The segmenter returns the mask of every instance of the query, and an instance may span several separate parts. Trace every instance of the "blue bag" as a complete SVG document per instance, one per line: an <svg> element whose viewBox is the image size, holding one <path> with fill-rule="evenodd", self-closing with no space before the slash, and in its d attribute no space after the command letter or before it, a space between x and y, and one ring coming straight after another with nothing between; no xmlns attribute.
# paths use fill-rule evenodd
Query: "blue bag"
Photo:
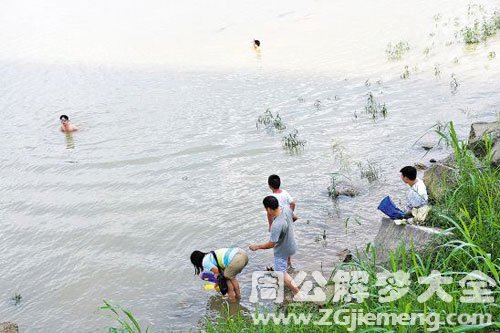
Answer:
<svg viewBox="0 0 500 333"><path fill-rule="evenodd" d="M377 208L393 220L399 219L403 219L404 218L406 214L400 209L396 206L389 196L384 197Z"/></svg>

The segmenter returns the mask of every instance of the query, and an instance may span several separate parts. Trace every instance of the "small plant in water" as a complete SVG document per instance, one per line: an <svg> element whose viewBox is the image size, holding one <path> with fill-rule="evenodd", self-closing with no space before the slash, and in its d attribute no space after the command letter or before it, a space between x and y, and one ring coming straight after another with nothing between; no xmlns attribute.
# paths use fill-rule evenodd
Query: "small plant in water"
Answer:
<svg viewBox="0 0 500 333"><path fill-rule="evenodd" d="M365 112L370 115L373 120L377 119L380 115L384 118L386 118L387 114L387 109L385 103L383 105L377 102L376 101L372 93L373 92L369 92L366 106L365 107Z"/></svg>
<svg viewBox="0 0 500 333"><path fill-rule="evenodd" d="M403 73L400 76L400 78L404 79L408 79L410 76L410 72L408 66L405 66Z"/></svg>
<svg viewBox="0 0 500 333"><path fill-rule="evenodd" d="M268 129L274 129L280 131L285 130L286 126L283 122L279 114L280 113L273 114L269 108L263 113L263 114L259 116L256 123L256 127L259 128L263 126Z"/></svg>
<svg viewBox="0 0 500 333"><path fill-rule="evenodd" d="M358 165L360 171L360 175L362 179L366 179L371 183L379 179L381 175L381 169L377 163L372 161L367 161L366 164L359 162Z"/></svg>
<svg viewBox="0 0 500 333"><path fill-rule="evenodd" d="M493 59L497 56L496 55L495 51L490 51L488 54L488 59L492 60Z"/></svg>
<svg viewBox="0 0 500 333"><path fill-rule="evenodd" d="M337 188L339 184L338 184L337 180L341 177L342 177L349 180L350 179L341 173L335 172L330 174L330 178L331 177L329 186L327 188L327 192L330 198L335 199L337 199L340 195L344 194L342 189L339 191ZM340 185L342 188L342 183Z"/></svg>
<svg viewBox="0 0 500 333"><path fill-rule="evenodd" d="M11 297L11 300L15 306L19 305L21 302L22 298L21 294L17 293L15 293L14 296Z"/></svg>
<svg viewBox="0 0 500 333"><path fill-rule="evenodd" d="M332 173L331 176L330 184L327 189L329 197L333 198L337 198L339 194L338 193L336 187L336 179L337 175L336 173Z"/></svg>
<svg viewBox="0 0 500 333"><path fill-rule="evenodd" d="M450 86L451 92L452 94L456 94L457 90L458 90L459 84L456 77L454 73L452 73L451 76Z"/></svg>
<svg viewBox="0 0 500 333"><path fill-rule="evenodd" d="M322 105L320 100L318 99L316 99L314 103L314 106L316 109L317 110L321 109Z"/></svg>
<svg viewBox="0 0 500 333"><path fill-rule="evenodd" d="M296 129L295 129L282 138L282 143L284 148L290 151L296 151L304 147L306 143L306 140L303 140L299 138L298 130Z"/></svg>
<svg viewBox="0 0 500 333"><path fill-rule="evenodd" d="M408 42L403 42L401 41L395 44L390 43L387 45L386 52L387 55L389 60L398 60L402 58L410 49Z"/></svg>
<svg viewBox="0 0 500 333"><path fill-rule="evenodd" d="M438 65L437 63L434 67L434 73L435 77L440 77L441 72L440 67L439 63Z"/></svg>
<svg viewBox="0 0 500 333"><path fill-rule="evenodd" d="M339 160L341 167L342 170L346 170L350 169L351 162L349 156L340 142L332 141L332 150L334 157L335 157Z"/></svg>

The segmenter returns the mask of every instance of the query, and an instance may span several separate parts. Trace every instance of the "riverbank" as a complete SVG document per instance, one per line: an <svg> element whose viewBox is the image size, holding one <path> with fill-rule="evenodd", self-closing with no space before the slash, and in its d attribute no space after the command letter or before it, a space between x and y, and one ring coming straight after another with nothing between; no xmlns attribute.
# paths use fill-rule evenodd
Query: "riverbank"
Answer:
<svg viewBox="0 0 500 333"><path fill-rule="evenodd" d="M220 318L215 322L206 320L199 328L207 332L281 332L285 331L302 332L423 332L464 332L469 331L494 332L500 328L498 320L499 309L493 298L498 297L500 264L498 255L499 243L498 239L500 215L500 171L492 160L493 155L492 147L498 143L488 136L483 139L485 150L478 157L469 148L467 141L458 139L453 124L449 123L447 130L440 133L453 152L454 167L440 196L434 198L432 212L426 221L427 226L439 226L447 233L442 244L425 251L417 250L410 243L391 252L383 264L375 260L377 249L373 246L367 249L363 257L358 256L348 263L339 264L328 280L325 290L330 291L328 301L320 304L310 303L295 304L287 302L272 312L257 308L255 313L241 313ZM343 299L341 293L330 288L338 281L337 272L366 272L366 287L361 301ZM408 287L405 293L395 299L382 299L380 273L395 277L399 274L408 274L408 279L404 285L393 284L394 288ZM119 313L119 309L106 305L106 309L114 312L124 332L141 332L140 326L128 312ZM471 302L463 298L472 294L463 291L469 286L464 278L483 277L485 282L478 296L483 297L483 302ZM442 281L445 294L436 293L422 298L428 292L429 284L425 279L438 274ZM401 325L383 321L392 316L415 316L415 322ZM379 324L367 324L367 320L380 320Z"/></svg>
<svg viewBox="0 0 500 333"><path fill-rule="evenodd" d="M207 332L280 332L284 330L298 332L347 332L353 324L353 314L368 313L389 313L393 314L414 313L441 315L441 319L450 314L465 317L470 314L490 315L491 322L487 323L472 322L468 323L447 322L442 324L434 318L422 324L403 328L399 325L387 325L376 329L377 332L401 331L408 332L435 331L445 332L484 331L496 331L500 326L498 320L499 310L496 302L488 302L477 304L461 302L464 287L460 281L470 272L482 273L493 280L497 287L490 286L492 292L490 297L498 297L500 264L498 253L500 246L498 238L500 215L500 171L492 165L491 139L485 141L487 149L480 160L469 149L466 141L458 139L451 122L448 130L441 135L453 149L455 164L453 185L447 188L441 197L433 202L432 214L426 223L431 226L439 226L452 234L444 244L429 251L423 257L408 246L391 253L386 265L379 265L368 260L359 260L337 267L349 271L358 270L368 272L370 279L367 291L369 296L362 303L350 302L336 302L332 300L323 306L300 305L278 310L295 317L285 326L281 323L270 322L257 324L242 316L221 319L216 325L208 323ZM405 296L393 302L383 303L376 299L380 289L373 279L380 272L396 272L401 270L410 274L411 287ZM444 288L452 299L445 301L435 296L424 302L418 297L426 291L428 286L418 284L418 280L429 275L436 270L454 281ZM343 314L341 321L346 325L318 325L327 309L334 313L340 310ZM362 324L356 327L356 331L373 331L374 326ZM309 323L299 323L300 315L313 317ZM328 283L334 283L331 276ZM372 253L377 249L371 248ZM327 321L331 323L331 316Z"/></svg>

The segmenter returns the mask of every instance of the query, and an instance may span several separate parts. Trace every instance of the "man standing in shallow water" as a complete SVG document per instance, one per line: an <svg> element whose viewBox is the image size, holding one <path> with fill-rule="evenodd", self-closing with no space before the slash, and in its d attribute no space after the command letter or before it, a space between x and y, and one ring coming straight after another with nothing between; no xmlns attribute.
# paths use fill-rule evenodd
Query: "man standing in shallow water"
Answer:
<svg viewBox="0 0 500 333"><path fill-rule="evenodd" d="M298 295L299 289L291 277L287 272L287 265L288 257L292 256L297 250L293 227L293 213L290 208L285 206L283 207L279 206L278 199L272 195L264 198L263 203L268 214L273 218L273 222L271 228L270 240L266 243L260 244L253 244L249 246L250 250L255 251L262 249L269 249L273 248L274 252L274 271L283 273L285 285L291 290L295 297L302 297Z"/></svg>
<svg viewBox="0 0 500 333"><path fill-rule="evenodd" d="M60 125L60 130L63 132L70 132L77 131L78 129L77 127L72 124L69 120L69 117L66 115L61 115L60 117L61 127Z"/></svg>

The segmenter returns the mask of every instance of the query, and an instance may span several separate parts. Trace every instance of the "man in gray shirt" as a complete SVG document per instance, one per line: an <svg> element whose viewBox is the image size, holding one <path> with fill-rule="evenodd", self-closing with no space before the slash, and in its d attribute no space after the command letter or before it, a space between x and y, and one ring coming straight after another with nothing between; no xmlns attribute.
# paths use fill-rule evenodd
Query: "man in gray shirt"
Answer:
<svg viewBox="0 0 500 333"><path fill-rule="evenodd" d="M261 249L268 249L273 248L274 252L274 270L284 274L284 280L285 284L292 292L295 296L299 292L299 288L295 284L293 280L286 270L287 266L288 257L293 255L297 250L293 227L293 212L287 207L280 207L277 198L274 196L268 196L262 200L267 213L273 218L271 229L270 239L267 243L261 244L253 244L249 246L250 250L255 251Z"/></svg>

